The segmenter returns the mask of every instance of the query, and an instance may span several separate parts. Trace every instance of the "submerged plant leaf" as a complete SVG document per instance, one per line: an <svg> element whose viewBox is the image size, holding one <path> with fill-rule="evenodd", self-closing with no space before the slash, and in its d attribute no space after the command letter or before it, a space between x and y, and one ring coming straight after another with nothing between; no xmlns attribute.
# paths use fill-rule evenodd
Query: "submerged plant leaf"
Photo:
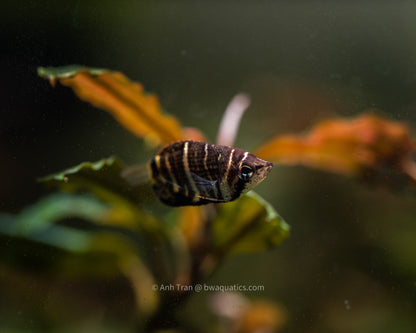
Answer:
<svg viewBox="0 0 416 333"><path fill-rule="evenodd" d="M136 249L126 242L128 232L121 228L100 228L101 225L111 224L113 208L93 197L88 195L79 195L58 193L50 195L27 207L17 215L0 213L0 233L14 237L24 238L36 242L52 246L73 252L101 251L112 252L121 256L128 253L133 253ZM80 224L78 228L61 222L73 222L76 220L85 221L85 224Z"/></svg>
<svg viewBox="0 0 416 333"><path fill-rule="evenodd" d="M251 191L237 200L226 204L222 205L217 217L212 223L213 241L213 245L219 252L224 254L240 252L251 252L271 249L279 245L288 237L290 228L274 209L271 205L255 193Z"/></svg>
<svg viewBox="0 0 416 333"><path fill-rule="evenodd" d="M17 215L9 214L0 214L0 232L9 236L24 238L32 241L49 245L73 252L84 252L93 251L114 253L122 259L125 256L129 257L137 255L137 249L141 252L143 261L149 262L148 251L144 246L151 244L155 246L160 246L157 242L166 242L165 236L160 229L143 228L143 215L140 211L131 210L131 214L135 214L135 228L125 226L126 222L119 223L117 213L121 208L116 205L107 204L90 195L56 193L43 198L34 204L27 207Z"/></svg>
<svg viewBox="0 0 416 333"><path fill-rule="evenodd" d="M196 244L200 241L201 235L203 235L203 228L205 223L204 208L196 206L184 206L178 208L178 213L177 222L180 229L188 244L192 246Z"/></svg>
<svg viewBox="0 0 416 333"><path fill-rule="evenodd" d="M143 196L143 191L149 185L143 182L142 187L133 188L122 178L122 173L125 168L124 164L117 157L110 157L94 162L84 162L71 168L41 178L38 180L48 186L56 187L68 191L88 190L91 193L95 194L105 200L110 201L115 197L121 195L125 198L131 200L137 204Z"/></svg>
<svg viewBox="0 0 416 333"><path fill-rule="evenodd" d="M43 228L40 228L31 232L18 230L20 229L24 229L28 224L22 217L4 213L0 213L0 234L6 235L10 237L19 237L28 239L38 243L40 243L52 246L73 252L78 252L85 251L89 246L91 241L91 237L86 231L78 230L72 228L58 225L51 226L44 220L37 220L35 224L39 227L39 225L43 225Z"/></svg>
<svg viewBox="0 0 416 333"><path fill-rule="evenodd" d="M147 195L154 199L149 183L134 188L129 185L121 176L124 166L122 162L115 157L111 157L95 162L84 162L79 165L49 176L40 179L45 185L55 187L68 192L87 192L94 195L108 204L112 206L111 217L107 222L116 225L122 225L135 229L139 226L152 229L159 228L158 223L155 216L145 212L139 208L140 203L146 200Z"/></svg>
<svg viewBox="0 0 416 333"><path fill-rule="evenodd" d="M84 162L78 165L59 172L54 174L49 175L39 179L40 182L53 186L65 189L70 188L75 188L79 186L89 186L93 184L106 188L108 188L117 193L126 189L126 185L121 176L124 166L122 162L115 157L110 157L94 162Z"/></svg>
<svg viewBox="0 0 416 333"><path fill-rule="evenodd" d="M91 238L89 234L84 231L75 229L66 226L56 225L54 224L61 220L71 218L77 218L92 221L99 221L110 217L110 211L109 207L96 199L92 197L83 195L79 196L64 194L53 194L26 208L18 215L4 214L0 215L0 232L12 236L22 237L46 244L55 246L72 251L84 251L90 244Z"/></svg>
<svg viewBox="0 0 416 333"><path fill-rule="evenodd" d="M145 257L146 251L140 251L144 258L139 258L137 251L140 245L135 242L139 240L139 234L131 234L122 228L100 228L101 225L111 224L114 209L93 197L86 195L60 194L53 194L24 209L20 214L16 215L0 213L0 234L12 237L23 238L35 242L58 248L81 255L76 257L76 264L70 267L70 274L85 274L90 269L97 269L96 262L98 257L105 261L106 267L113 271L121 270L131 282L134 289L141 294L136 295L139 308L143 313L148 313L154 308L157 301L157 295L150 287L155 283L149 269L144 265L145 260L149 265L149 258ZM75 219L89 222L84 225L80 225L80 229L57 222L72 221ZM90 262L92 255L95 263ZM145 299L140 298L145 294Z"/></svg>
<svg viewBox="0 0 416 333"><path fill-rule="evenodd" d="M50 245L70 251L81 252L92 250L97 250L117 253L122 252L132 252L124 244L129 230L121 228L103 228L100 226L112 225L114 217L113 212L114 208L89 195L80 195L57 193L43 198L34 204L27 207L17 215L5 214L0 215L0 232L12 236L25 238L34 241ZM87 222L77 228L59 222L79 220ZM125 239L123 242L119 241L120 237ZM111 243L117 243L117 246L111 246Z"/></svg>
<svg viewBox="0 0 416 333"><path fill-rule="evenodd" d="M78 72L82 70L86 70L92 75L100 75L104 73L107 69L87 67L89 68L84 67L86 66L76 65L67 65L69 66L51 67L39 67L37 71L39 76L48 79L52 83L56 82L58 79L67 78L75 76Z"/></svg>
<svg viewBox="0 0 416 333"><path fill-rule="evenodd" d="M72 88L79 98L87 102L112 114L116 120L133 133L138 136L147 140L155 145L159 145L180 140L184 138L182 128L176 118L163 113L156 95L146 93L143 88L139 83L133 82L121 73L104 70L91 69L78 66L68 66L70 67L46 68L38 68L39 75L50 80L52 84L58 81L64 85Z"/></svg>
<svg viewBox="0 0 416 333"><path fill-rule="evenodd" d="M408 129L405 125L370 114L364 114L352 119L342 119L326 120L319 123L305 135L280 135L267 142L258 149L256 153L259 157L282 164L296 165L297 164L361 178L369 174L381 177L388 169L390 174L405 175L416 183L416 166L410 156L416 149L415 142L411 137Z"/></svg>

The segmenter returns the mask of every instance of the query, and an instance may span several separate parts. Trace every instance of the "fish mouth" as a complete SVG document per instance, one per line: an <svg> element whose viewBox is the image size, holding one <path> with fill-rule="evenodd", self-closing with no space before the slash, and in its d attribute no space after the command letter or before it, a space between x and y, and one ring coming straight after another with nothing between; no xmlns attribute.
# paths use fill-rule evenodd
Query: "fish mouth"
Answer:
<svg viewBox="0 0 416 333"><path fill-rule="evenodd" d="M266 175L270 172L274 165L273 163L265 161L265 164L267 164L263 167L264 171L263 170L264 175Z"/></svg>
<svg viewBox="0 0 416 333"><path fill-rule="evenodd" d="M270 162L264 161L264 165L259 168L258 171L258 181L262 181L263 180L267 177L274 165L274 164Z"/></svg>

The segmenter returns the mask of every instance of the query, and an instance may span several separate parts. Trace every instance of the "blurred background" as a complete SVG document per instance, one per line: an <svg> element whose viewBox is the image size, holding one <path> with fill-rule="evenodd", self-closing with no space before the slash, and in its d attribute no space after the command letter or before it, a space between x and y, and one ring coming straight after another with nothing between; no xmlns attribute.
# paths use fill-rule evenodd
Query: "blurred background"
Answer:
<svg viewBox="0 0 416 333"><path fill-rule="evenodd" d="M36 67L76 64L119 70L158 96L165 110L174 115L186 126L199 127L213 143L223 111L235 93L247 92L253 103L243 118L236 145L250 151L276 134L305 131L318 121L328 117L356 115L368 110L405 123L415 132L416 44L416 3L390 1L303 1L171 1L41 1L9 1L0 5L2 51L0 55L2 74L0 82L0 211L17 212L44 194L35 182L36 178L80 163L114 155L129 163L147 161L152 154L141 141L127 131L108 114L79 100L70 89L59 86L53 88L36 74ZM414 194L373 188L344 177L304 168L276 166L268 179L256 190L272 204L291 226L291 236L279 249L268 252L230 257L208 283L215 284L265 285L265 291L244 294L251 299L266 299L277 303L287 311L287 322L280 332L416 332L416 199ZM132 331L134 327L134 299L127 279L108 272L105 262L101 263L102 273L92 272L83 277L60 270L62 260L78 260L56 249L10 238L0 237L0 329L11 332L113 332ZM208 306L209 293L200 293L191 298L181 316L212 333L214 324Z"/></svg>

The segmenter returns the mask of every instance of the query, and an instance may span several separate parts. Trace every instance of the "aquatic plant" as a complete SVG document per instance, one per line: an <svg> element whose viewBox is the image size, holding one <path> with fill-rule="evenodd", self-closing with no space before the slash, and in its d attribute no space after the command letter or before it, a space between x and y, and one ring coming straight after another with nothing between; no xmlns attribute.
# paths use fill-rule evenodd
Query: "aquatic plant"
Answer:
<svg viewBox="0 0 416 333"><path fill-rule="evenodd" d="M5 213L0 214L0 233L76 254L79 262L68 264L71 274L87 275L98 269L103 261L129 280L135 300L138 330L155 331L167 328L186 329L187 323L179 316L181 307L207 280L229 256L244 252L265 251L279 246L289 235L289 226L271 205L254 192L250 192L234 202L197 207L167 208L158 202L148 183L139 181L137 186L132 186L121 176L128 167L117 157L113 156L94 162L85 162L58 173L41 178L40 182L53 191L16 215ZM405 125L369 113L350 119L337 119L321 121L306 134L279 134L259 147L254 153L260 157L281 165L301 165L349 176L375 184L390 186L414 187L416 180L416 170L412 155L415 150L415 143ZM110 113L118 122L145 142L149 148L155 150L162 145L185 139L207 141L201 129L183 127L176 118L163 112L156 96L145 92L141 85L131 81L120 73L107 70L72 66L59 68L39 68L39 75L47 79L54 85L58 83L71 88L79 98ZM265 301L258 303L246 300L240 295L226 293L216 297L212 311L220 316L226 314L218 304L229 301L240 305L244 310L228 318L233 324L230 329L236 332L249 332L253 324L275 330L284 322L285 313L278 305ZM233 145L241 117L250 102L246 95L237 95L230 104L220 125L217 143Z"/></svg>

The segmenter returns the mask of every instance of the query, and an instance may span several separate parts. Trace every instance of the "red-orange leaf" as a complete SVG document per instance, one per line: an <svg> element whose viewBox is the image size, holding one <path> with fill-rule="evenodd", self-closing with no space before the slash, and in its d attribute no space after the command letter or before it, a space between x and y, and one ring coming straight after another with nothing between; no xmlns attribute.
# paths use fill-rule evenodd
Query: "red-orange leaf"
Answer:
<svg viewBox="0 0 416 333"><path fill-rule="evenodd" d="M389 168L393 171L406 174L414 179L415 166L411 159L411 154L416 148L411 138L408 128L403 124L395 122L370 114L364 114L352 119L338 119L322 121L313 128L305 135L284 135L278 136L261 146L256 153L262 158L284 164L298 164L353 176L362 176L365 171L383 172L384 168Z"/></svg>
<svg viewBox="0 0 416 333"><path fill-rule="evenodd" d="M137 136L147 139L153 144L158 145L180 140L184 138L183 130L176 118L163 113L156 95L146 93L140 84L131 81L120 72L112 72L104 70L92 72L88 68L71 67L60 69L39 68L40 75L47 78L53 83L57 80L63 85L71 87L79 98L111 113L117 121ZM53 74L58 72L58 76Z"/></svg>

